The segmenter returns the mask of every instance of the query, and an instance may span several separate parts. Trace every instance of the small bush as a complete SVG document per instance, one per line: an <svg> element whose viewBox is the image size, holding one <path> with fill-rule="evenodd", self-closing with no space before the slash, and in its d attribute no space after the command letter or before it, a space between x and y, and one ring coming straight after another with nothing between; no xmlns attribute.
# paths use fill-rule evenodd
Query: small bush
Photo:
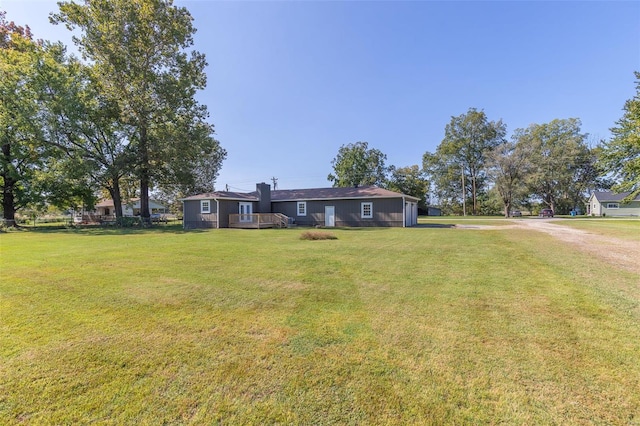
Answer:
<svg viewBox="0 0 640 426"><path fill-rule="evenodd" d="M305 240L336 240L337 238L336 236L332 234L327 232L313 231L306 231L301 235L300 239Z"/></svg>

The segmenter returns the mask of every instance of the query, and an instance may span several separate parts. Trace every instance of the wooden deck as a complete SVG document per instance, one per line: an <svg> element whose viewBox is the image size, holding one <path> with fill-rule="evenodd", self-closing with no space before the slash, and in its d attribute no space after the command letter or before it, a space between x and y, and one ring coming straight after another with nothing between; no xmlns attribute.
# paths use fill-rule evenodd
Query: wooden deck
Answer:
<svg viewBox="0 0 640 426"><path fill-rule="evenodd" d="M260 213L256 214L229 214L229 228L254 229L277 228L286 228L289 224L289 218L283 214L277 213Z"/></svg>

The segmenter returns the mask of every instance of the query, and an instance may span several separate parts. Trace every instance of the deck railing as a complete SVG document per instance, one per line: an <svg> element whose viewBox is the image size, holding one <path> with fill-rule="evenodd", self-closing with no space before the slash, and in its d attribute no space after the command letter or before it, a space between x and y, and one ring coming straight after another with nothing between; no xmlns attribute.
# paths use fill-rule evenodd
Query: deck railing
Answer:
<svg viewBox="0 0 640 426"><path fill-rule="evenodd" d="M229 227L236 228L272 228L270 227L284 228L288 226L288 216L278 213L256 213L252 214L229 214Z"/></svg>

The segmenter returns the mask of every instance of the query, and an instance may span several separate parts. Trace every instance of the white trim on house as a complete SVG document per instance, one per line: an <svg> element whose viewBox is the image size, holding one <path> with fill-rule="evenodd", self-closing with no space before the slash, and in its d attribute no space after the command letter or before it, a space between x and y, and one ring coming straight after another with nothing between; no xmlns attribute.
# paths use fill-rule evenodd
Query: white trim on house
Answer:
<svg viewBox="0 0 640 426"><path fill-rule="evenodd" d="M297 216L306 216L307 214L307 202L305 201L297 201L296 206L296 212Z"/></svg>
<svg viewBox="0 0 640 426"><path fill-rule="evenodd" d="M211 200L201 200L200 203L200 213L203 214L210 214L211 212Z"/></svg>
<svg viewBox="0 0 640 426"><path fill-rule="evenodd" d="M216 228L219 229L220 227L220 209L219 200L217 199L215 199L216 205Z"/></svg>
<svg viewBox="0 0 640 426"><path fill-rule="evenodd" d="M373 202L361 202L361 218L364 219L369 219L373 218Z"/></svg>
<svg viewBox="0 0 640 426"><path fill-rule="evenodd" d="M328 227L334 227L335 225L335 206L331 205L325 205L324 209L325 211L325 226Z"/></svg>
<svg viewBox="0 0 640 426"><path fill-rule="evenodd" d="M239 216L240 214L239 221L242 222L252 222L253 206L254 205L250 202L240 202L239 205Z"/></svg>

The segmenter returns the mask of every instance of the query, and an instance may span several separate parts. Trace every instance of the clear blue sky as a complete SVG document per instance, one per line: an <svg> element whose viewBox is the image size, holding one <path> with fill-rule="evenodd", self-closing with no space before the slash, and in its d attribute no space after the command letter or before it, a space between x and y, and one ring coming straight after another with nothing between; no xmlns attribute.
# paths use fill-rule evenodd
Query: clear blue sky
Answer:
<svg viewBox="0 0 640 426"><path fill-rule="evenodd" d="M634 71L640 71L640 1L577 2L453 2L409 1L405 2L323 1L311 2L265 1L243 2L194 0L175 3L188 8L196 21L195 49L205 53L208 61L208 87L198 97L208 107L221 145L229 152L215 187L253 191L255 183L278 177L278 189L322 187L331 186L326 177L332 171L331 162L341 145L364 140L387 155L387 165L406 166L421 163L423 153L435 150L451 117L465 113L470 107L484 110L490 120L504 119L510 135L515 129L560 118L576 117L582 119L582 130L595 140L610 137L609 130L622 115L624 102L635 94ZM0 9L7 11L7 19L32 28L37 38L62 41L70 45L70 33L63 27L48 24L48 13L58 10L55 1L0 0Z"/></svg>

